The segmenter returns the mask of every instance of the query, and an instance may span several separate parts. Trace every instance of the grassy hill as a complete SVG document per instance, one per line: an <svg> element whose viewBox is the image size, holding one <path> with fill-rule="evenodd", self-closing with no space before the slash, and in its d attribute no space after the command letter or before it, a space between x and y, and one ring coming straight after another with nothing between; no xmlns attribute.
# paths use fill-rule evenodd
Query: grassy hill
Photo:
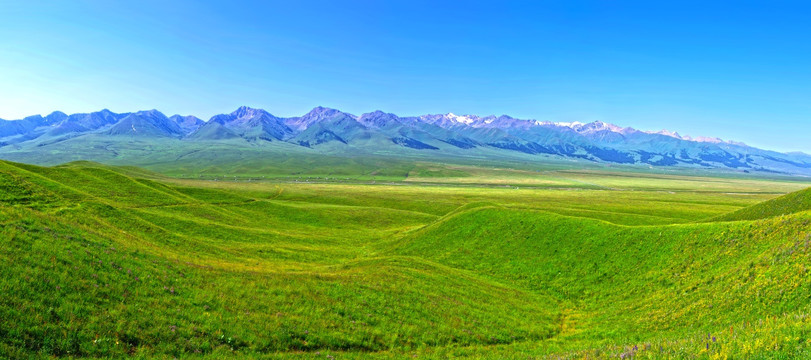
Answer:
<svg viewBox="0 0 811 360"><path fill-rule="evenodd" d="M456 268L470 270L494 280L552 296L572 312L568 314L576 319L571 339L586 344L609 340L628 343L647 342L651 339L681 337L697 332L710 332L727 347L738 341L726 330L739 325L798 311L806 314L811 298L811 283L807 271L811 238L811 213L807 212L785 218L746 223L720 223L659 226L620 226L596 220L568 217L542 212L533 212L484 207L457 214L406 237L394 252L415 256L419 254L431 260Z"/></svg>
<svg viewBox="0 0 811 360"><path fill-rule="evenodd" d="M134 168L118 168L83 161L50 168L0 161L0 289L0 354L13 358L58 356L101 357L175 357L364 358L527 357L600 358L631 356L646 358L778 358L809 356L811 283L808 277L811 212L795 206L789 215L731 222L705 222L737 214L762 213L759 207L789 208L759 203L775 197L774 189L797 189L802 183L714 178L711 182L660 175L649 178L608 173L552 173L537 176L562 183L560 187L471 186L470 179L490 174L481 169L419 170L416 175L460 176L462 183L425 185L181 180ZM528 173L509 173L512 181L531 185ZM770 202L784 204L793 194ZM748 194L729 193L731 188Z"/></svg>
<svg viewBox="0 0 811 360"><path fill-rule="evenodd" d="M712 220L721 221L754 220L797 213L811 210L811 188L791 193L750 207L749 207L727 214L718 217Z"/></svg>

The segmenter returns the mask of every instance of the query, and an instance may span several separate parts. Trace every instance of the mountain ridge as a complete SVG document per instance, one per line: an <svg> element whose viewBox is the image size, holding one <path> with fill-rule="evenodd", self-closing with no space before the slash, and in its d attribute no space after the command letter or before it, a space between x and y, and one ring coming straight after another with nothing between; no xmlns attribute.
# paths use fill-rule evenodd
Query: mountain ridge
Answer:
<svg viewBox="0 0 811 360"><path fill-rule="evenodd" d="M227 139L241 139L247 142L281 142L324 151L351 153L358 150L395 156L400 152L417 151L480 157L494 152L507 157L533 158L554 157L598 162L662 167L678 166L731 169L742 172L761 172L811 176L811 155L799 152L783 153L752 147L740 142L723 140L715 137L684 136L672 130L649 131L602 122L555 122L490 115L429 114L403 117L379 109L358 116L335 109L319 106L298 117L278 117L263 109L242 106L230 113L214 115L206 121L192 115L173 115L168 117L156 109L119 114L106 109L95 112L68 115L57 110L46 116L34 115L18 120L0 120L0 154L31 148L43 148L34 151L48 151L68 140L76 142L86 135L115 137L166 138L182 141L221 141Z"/></svg>

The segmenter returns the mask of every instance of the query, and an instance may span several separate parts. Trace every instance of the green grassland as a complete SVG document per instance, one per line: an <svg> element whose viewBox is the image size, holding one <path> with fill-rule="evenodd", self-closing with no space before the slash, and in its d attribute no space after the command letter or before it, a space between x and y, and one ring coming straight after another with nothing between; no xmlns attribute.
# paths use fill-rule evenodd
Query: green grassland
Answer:
<svg viewBox="0 0 811 360"><path fill-rule="evenodd" d="M369 157L331 163L306 157L288 159L290 167L258 168L242 163L172 168L156 163L144 169L77 162L48 167L0 161L0 357L211 358L450 358L802 358L811 356L811 193L806 179L725 174L585 168L554 164L542 167L518 164L502 167L406 161L389 165Z"/></svg>

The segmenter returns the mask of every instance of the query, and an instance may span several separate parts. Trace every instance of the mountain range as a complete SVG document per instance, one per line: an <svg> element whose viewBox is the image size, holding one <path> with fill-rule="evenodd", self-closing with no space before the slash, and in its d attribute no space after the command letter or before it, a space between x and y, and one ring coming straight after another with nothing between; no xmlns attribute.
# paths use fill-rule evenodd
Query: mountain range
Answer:
<svg viewBox="0 0 811 360"><path fill-rule="evenodd" d="M17 120L0 120L0 158L20 159L15 154L46 157L50 154L81 148L84 139L139 140L160 139L184 144L216 142L235 146L274 143L333 154L359 153L432 157L516 158L524 161L551 159L575 159L581 161L661 167L719 168L742 172L763 172L811 176L811 155L800 153L783 153L755 148L742 143L707 137L687 137L671 131L644 131L597 121L589 123L560 123L512 118L506 115L495 116L457 115L452 113L403 117L378 110L358 116L330 108L316 107L306 114L296 117L277 117L264 110L243 106L228 114L215 115L206 121L194 116L167 116L156 110L141 111L130 113L115 113L108 110L68 115L58 111L45 116L36 115ZM85 153L92 153L89 141Z"/></svg>

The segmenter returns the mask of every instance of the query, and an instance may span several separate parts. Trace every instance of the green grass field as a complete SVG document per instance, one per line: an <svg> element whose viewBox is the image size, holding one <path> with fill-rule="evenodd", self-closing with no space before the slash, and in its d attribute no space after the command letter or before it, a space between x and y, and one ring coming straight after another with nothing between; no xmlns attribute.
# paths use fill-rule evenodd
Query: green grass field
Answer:
<svg viewBox="0 0 811 360"><path fill-rule="evenodd" d="M417 161L386 165L374 159L356 159L332 164L306 159L291 170L252 167L248 164L172 168L158 164L143 169L76 162L50 168L0 161L0 357L209 358L497 358L613 358L782 359L811 357L811 194L808 179L607 168L455 165Z"/></svg>

